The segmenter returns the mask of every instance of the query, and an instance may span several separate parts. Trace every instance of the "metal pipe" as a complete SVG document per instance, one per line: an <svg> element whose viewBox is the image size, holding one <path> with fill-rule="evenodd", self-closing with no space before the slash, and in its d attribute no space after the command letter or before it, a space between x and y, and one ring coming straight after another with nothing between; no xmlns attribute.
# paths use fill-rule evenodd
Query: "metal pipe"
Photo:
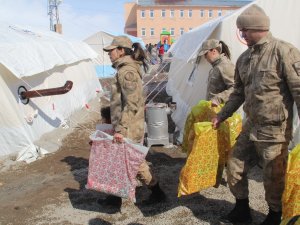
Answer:
<svg viewBox="0 0 300 225"><path fill-rule="evenodd" d="M20 93L20 98L23 100L38 97L46 96L59 95L64 94L68 92L72 89L73 83L72 81L66 81L65 85L61 87L45 89L38 90L24 91Z"/></svg>

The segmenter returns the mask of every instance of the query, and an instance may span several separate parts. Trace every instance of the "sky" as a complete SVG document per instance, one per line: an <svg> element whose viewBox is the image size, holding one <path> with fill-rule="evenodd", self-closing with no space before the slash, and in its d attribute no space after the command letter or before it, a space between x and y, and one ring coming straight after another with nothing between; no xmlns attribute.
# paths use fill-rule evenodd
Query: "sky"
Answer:
<svg viewBox="0 0 300 225"><path fill-rule="evenodd" d="M78 40L83 40L95 33L99 31L105 31L116 34L123 33L125 24L124 17L124 2L134 2L134 0L62 0L59 6L59 16L64 36ZM11 24L20 26L27 29L50 30L50 17L48 14L48 0L0 0L0 20Z"/></svg>

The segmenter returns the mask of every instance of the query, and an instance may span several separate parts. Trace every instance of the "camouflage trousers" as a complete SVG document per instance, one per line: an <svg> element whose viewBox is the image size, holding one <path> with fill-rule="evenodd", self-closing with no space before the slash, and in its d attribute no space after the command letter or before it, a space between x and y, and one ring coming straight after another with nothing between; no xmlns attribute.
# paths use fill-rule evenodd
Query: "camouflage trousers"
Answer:
<svg viewBox="0 0 300 225"><path fill-rule="evenodd" d="M248 198L249 194L247 174L249 170L259 162L261 163L263 172L263 182L265 190L265 198L270 209L277 212L282 210L282 206L281 199L283 194L288 154L288 143L264 142L256 142L249 140L250 126L245 125L238 139L229 156L227 164L227 178L230 189L235 198L240 199Z"/></svg>

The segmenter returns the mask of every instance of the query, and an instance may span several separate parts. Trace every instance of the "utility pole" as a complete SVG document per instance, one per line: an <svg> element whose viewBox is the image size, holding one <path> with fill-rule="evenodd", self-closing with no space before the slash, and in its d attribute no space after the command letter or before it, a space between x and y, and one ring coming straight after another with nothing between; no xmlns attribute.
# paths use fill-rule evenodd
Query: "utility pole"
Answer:
<svg viewBox="0 0 300 225"><path fill-rule="evenodd" d="M60 23L59 16L58 6L61 4L62 0L48 0L48 14L50 17L50 30L58 33L62 33L62 24Z"/></svg>

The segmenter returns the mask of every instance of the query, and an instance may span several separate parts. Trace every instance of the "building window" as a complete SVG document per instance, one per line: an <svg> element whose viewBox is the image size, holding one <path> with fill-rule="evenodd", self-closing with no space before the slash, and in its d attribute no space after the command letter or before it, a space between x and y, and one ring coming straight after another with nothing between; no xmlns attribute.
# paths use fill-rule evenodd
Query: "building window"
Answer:
<svg viewBox="0 0 300 225"><path fill-rule="evenodd" d="M192 12L191 8L188 12L188 17L191 18L192 16Z"/></svg>
<svg viewBox="0 0 300 225"><path fill-rule="evenodd" d="M155 35L154 30L154 28L150 28L150 36L154 36Z"/></svg>
<svg viewBox="0 0 300 225"><path fill-rule="evenodd" d="M184 10L180 10L180 17L183 18L184 16Z"/></svg>
<svg viewBox="0 0 300 225"><path fill-rule="evenodd" d="M170 12L170 18L174 18L174 9L171 9Z"/></svg>
<svg viewBox="0 0 300 225"><path fill-rule="evenodd" d="M154 18L154 10L150 10L149 12L149 16L150 18Z"/></svg>
<svg viewBox="0 0 300 225"><path fill-rule="evenodd" d="M220 10L222 9L218 10L218 16L221 17L222 15L222 10Z"/></svg>
<svg viewBox="0 0 300 225"><path fill-rule="evenodd" d="M205 15L205 10L201 9L200 12L200 17L204 17Z"/></svg>
<svg viewBox="0 0 300 225"><path fill-rule="evenodd" d="M183 36L184 30L184 28L180 28L179 32L181 36L182 34Z"/></svg>
<svg viewBox="0 0 300 225"><path fill-rule="evenodd" d="M141 18L145 18L145 10L141 10Z"/></svg>
<svg viewBox="0 0 300 225"><path fill-rule="evenodd" d="M167 10L163 9L161 11L161 17L165 17L166 15L166 11Z"/></svg>
<svg viewBox="0 0 300 225"><path fill-rule="evenodd" d="M166 32L166 28L162 28L162 32Z"/></svg>
<svg viewBox="0 0 300 225"><path fill-rule="evenodd" d="M212 18L213 16L213 10L209 10L209 18Z"/></svg>
<svg viewBox="0 0 300 225"><path fill-rule="evenodd" d="M171 36L175 36L175 29L174 28L170 28L170 34Z"/></svg>
<svg viewBox="0 0 300 225"><path fill-rule="evenodd" d="M141 28L141 36L145 37L146 35L146 29L145 28Z"/></svg>

